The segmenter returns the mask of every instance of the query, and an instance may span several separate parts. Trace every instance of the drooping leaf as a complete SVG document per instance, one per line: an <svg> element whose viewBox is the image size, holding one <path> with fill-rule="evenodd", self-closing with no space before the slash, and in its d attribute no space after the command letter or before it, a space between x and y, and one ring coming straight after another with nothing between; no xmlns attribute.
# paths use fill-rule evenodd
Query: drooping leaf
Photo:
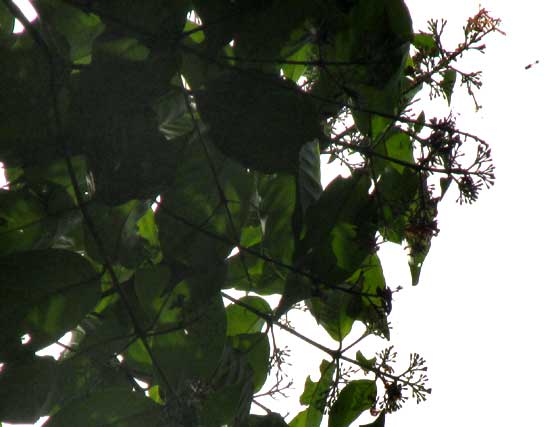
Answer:
<svg viewBox="0 0 550 427"><path fill-rule="evenodd" d="M391 299L387 301L387 294L385 280L379 257L375 254L366 258L361 266L348 281L357 285L353 289L361 293L361 298L352 298L348 308L348 315L357 320L365 322L373 329L389 340L390 336L387 315L391 310Z"/></svg>
<svg viewBox="0 0 550 427"><path fill-rule="evenodd" d="M299 156L298 183L298 190L300 197L300 208L304 216L309 207L319 199L323 190L321 183L321 178L320 157L318 141L313 141L305 144L300 150Z"/></svg>
<svg viewBox="0 0 550 427"><path fill-rule="evenodd" d="M340 392L336 401L333 405L329 413L329 419L328 423L329 427L347 427L360 415L365 411L374 405L376 397L376 383L371 380L353 380L348 383Z"/></svg>
<svg viewBox="0 0 550 427"><path fill-rule="evenodd" d="M327 333L335 340L339 342L345 338L351 331L355 319L349 316L348 311L348 307L353 296L339 289L329 289L323 291L322 296L313 298L307 301L308 306L318 323L322 325Z"/></svg>
<svg viewBox="0 0 550 427"><path fill-rule="evenodd" d="M443 74L443 79L441 83L441 87L443 91L449 105L450 105L453 92L456 81L457 75L456 71L452 69L448 69Z"/></svg>
<svg viewBox="0 0 550 427"><path fill-rule="evenodd" d="M260 200L259 213L264 230L262 242L262 246L265 248L266 254L286 264L291 264L292 256L294 250L294 246L292 226L292 215L296 207L294 203L296 199L296 184L294 179L289 175L282 174L274 177L266 177L259 182L258 189ZM281 275L284 277L286 272L281 271ZM277 266L271 266L275 269L280 270Z"/></svg>

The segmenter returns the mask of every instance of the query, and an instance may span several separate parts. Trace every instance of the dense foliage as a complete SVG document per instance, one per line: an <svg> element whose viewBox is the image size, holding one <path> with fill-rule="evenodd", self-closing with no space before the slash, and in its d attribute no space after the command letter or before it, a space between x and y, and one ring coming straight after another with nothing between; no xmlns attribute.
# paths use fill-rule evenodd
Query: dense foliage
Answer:
<svg viewBox="0 0 550 427"><path fill-rule="evenodd" d="M377 251L383 242L402 243L408 253L413 286L418 283L421 267L437 229L437 205L454 182L461 202L471 202L494 178L488 146L482 140L456 129L452 116L429 119L411 105L420 95L450 99L457 81L472 94L480 86L479 73L459 71L455 63L467 50L484 50L481 40L499 26L483 9L464 26L464 43L447 51L441 41L442 22L430 22L428 32L414 34L408 9L402 0L160 0L35 0L38 19L30 23L11 0L0 3L0 156L8 183L0 192L0 421L29 424L48 414L47 426L184 426L318 427L325 413L330 427L345 427L369 409L377 427L410 396L421 402L428 395L423 358L412 354L407 371L395 373L392 347L374 356L357 341L345 341L354 325L390 340L388 320L394 289L387 288ZM288 420L269 410L269 397L283 392L280 371L284 368L285 350L277 346L276 335L283 328L325 354L317 382L308 377L299 403L306 408ZM324 347L287 321L287 313L297 307L309 312L335 342L335 348ZM321 187L321 153L350 173ZM69 333L73 336L58 359L34 354ZM278 306L268 305L265 295L281 295ZM13 34L16 17L25 30Z"/></svg>

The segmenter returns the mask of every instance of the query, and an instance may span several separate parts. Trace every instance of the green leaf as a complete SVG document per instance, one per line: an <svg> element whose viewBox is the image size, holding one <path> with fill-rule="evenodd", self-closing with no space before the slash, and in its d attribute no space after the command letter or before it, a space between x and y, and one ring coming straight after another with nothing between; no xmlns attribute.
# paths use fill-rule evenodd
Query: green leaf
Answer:
<svg viewBox="0 0 550 427"><path fill-rule="evenodd" d="M367 372L374 367L376 362L376 358L372 358L368 359L359 351L357 351L356 355L356 359L361 365L365 372Z"/></svg>
<svg viewBox="0 0 550 427"><path fill-rule="evenodd" d="M270 346L267 334L263 333L249 333L232 336L230 339L231 345L243 355L253 373L253 378L254 392L258 392L262 387L266 381L269 370L270 360Z"/></svg>
<svg viewBox="0 0 550 427"><path fill-rule="evenodd" d="M291 264L292 256L294 249L294 243L292 227L292 216L295 208L296 190L296 185L295 180L292 176L283 174L271 177L265 177L259 182L258 191L260 199L259 214L263 223L264 233L262 245L269 256L287 264ZM272 266L282 277L286 277L287 271L283 270L276 266Z"/></svg>
<svg viewBox="0 0 550 427"><path fill-rule="evenodd" d="M50 121L53 114L53 106L51 100L53 94L60 94L66 87L70 72L68 68L62 68L56 60L51 64L43 50L34 43L27 32L17 37L12 49L4 48L0 43L0 54L4 63L0 70L0 80L2 84L2 97L0 101L0 157L3 163L9 166L25 166L48 162L59 157L60 146L54 135ZM56 80L56 89L52 89L49 70L51 66L55 66ZM61 118L65 118L66 105L60 101L58 111Z"/></svg>
<svg viewBox="0 0 550 427"><path fill-rule="evenodd" d="M160 312L165 302L165 294L171 278L171 272L169 268L163 265L157 265L152 267L144 268L137 270L134 277L134 288L140 304L148 315L152 322Z"/></svg>
<svg viewBox="0 0 550 427"><path fill-rule="evenodd" d="M162 134L169 140L188 135L193 131L193 120L189 112L186 99L189 95L185 94L182 89L176 89L174 88L155 101L154 107L158 117L159 127Z"/></svg>
<svg viewBox="0 0 550 427"><path fill-rule="evenodd" d="M40 358L30 354L27 358L10 363L3 367L0 376L0 418L3 422L32 424L36 422L39 417L46 415L55 404L54 396L60 376L57 363L50 357Z"/></svg>
<svg viewBox="0 0 550 427"><path fill-rule="evenodd" d="M203 269L215 263L223 263L233 247L238 243L240 230L246 221L253 189L253 175L237 164L225 158L208 143L204 148L199 143L188 147L186 151L186 160L181 164L173 188L162 195L162 201L156 214L156 218L159 229L159 236L164 255L185 265L193 265ZM220 188L230 202L226 206L221 198Z"/></svg>
<svg viewBox="0 0 550 427"><path fill-rule="evenodd" d="M298 190L300 198L301 209L304 216L309 207L317 201L323 191L321 183L321 177L320 158L319 145L318 141L313 141L305 144L300 150L299 158L298 181Z"/></svg>
<svg viewBox="0 0 550 427"><path fill-rule="evenodd" d="M129 268L137 268L148 256L145 240L140 236L137 223L147 212L150 208L150 203L134 200L116 207L110 207L99 202L95 202L86 208L93 222L95 234L91 232L89 228L85 228L85 244L88 255L97 262L101 264L105 262L95 238L99 238L106 256L111 263L118 263Z"/></svg>
<svg viewBox="0 0 550 427"><path fill-rule="evenodd" d="M300 398L300 403L304 405L308 405L308 408L299 413L289 424L290 427L319 427L321 422L326 405L329 390L333 385L333 378L335 367L333 363L323 360L320 366L320 370L321 376L318 382L313 382L309 376L306 380L303 393Z"/></svg>
<svg viewBox="0 0 550 427"><path fill-rule="evenodd" d="M56 387L52 392L58 405L63 407L69 404L73 401L83 399L91 393L114 387L125 389L129 392L132 390L132 385L123 369L119 365L107 362L107 359L103 359L96 354L92 355L82 352L78 354L71 352L67 352L64 357L70 356L61 360L56 366L57 372Z"/></svg>
<svg viewBox="0 0 550 427"><path fill-rule="evenodd" d="M44 185L44 183L51 183L56 184L64 188L71 196L75 202L77 201L67 165L67 161L64 159L62 160L57 160L47 163L42 163L27 165L24 169L24 177L33 188L38 188ZM86 201L90 199L93 189L88 175L88 168L86 160L83 156L73 156L68 159L71 163L82 198Z"/></svg>
<svg viewBox="0 0 550 427"><path fill-rule="evenodd" d="M266 275L264 269L269 270L268 264L262 259L252 253L245 251L241 251L240 253L226 260L228 271L227 279L224 285L224 289L235 289L249 292L252 291L263 295L275 292L282 292L284 281L280 279L271 281L266 280ZM249 249L257 251L260 250L260 245L255 245Z"/></svg>
<svg viewBox="0 0 550 427"><path fill-rule="evenodd" d="M307 260L313 274L317 277L321 277L326 282L338 283L348 278L360 264L366 256L373 251L373 243L369 235L374 235L375 226L371 227L367 223L377 224L376 210L372 210L373 203L369 194L370 178L362 173L346 179L339 177L332 181L315 204L311 206L306 217L306 234L300 246L300 251Z"/></svg>
<svg viewBox="0 0 550 427"><path fill-rule="evenodd" d="M47 213L40 199L27 190L13 191L0 190L0 256L15 252L29 250L39 246L45 234L51 233L51 229L50 225L47 221Z"/></svg>
<svg viewBox="0 0 550 427"><path fill-rule="evenodd" d="M307 305L315 319L320 323L330 336L336 341L340 342L350 333L355 319L348 315L348 307L351 301L352 296L339 289L328 289L323 291L321 299L318 297L307 300Z"/></svg>
<svg viewBox="0 0 550 427"><path fill-rule="evenodd" d="M166 312L159 321L151 345L161 371L155 374L163 387L167 385L163 381L169 381L172 387L176 387L182 380L207 379L213 373L221 357L226 339L226 314L221 295L219 291L225 277L225 271L221 269L214 269L211 265L211 270L205 273L181 282L173 289L166 304Z"/></svg>
<svg viewBox="0 0 550 427"><path fill-rule="evenodd" d="M304 275L294 271L290 271L286 277L286 280L284 286L284 291L277 307L275 311L275 317L279 318L289 310L297 303L311 297L314 287L312 281Z"/></svg>
<svg viewBox="0 0 550 427"><path fill-rule="evenodd" d="M100 359L109 358L127 348L130 344L133 338L133 326L127 312L120 300L115 298L113 303L112 301L98 313L96 312L91 313L84 319L80 322L79 327L76 332L78 337L76 347L82 352L91 355ZM101 305L105 303L106 298L104 298Z"/></svg>
<svg viewBox="0 0 550 427"><path fill-rule="evenodd" d="M457 75L456 71L452 69L448 69L443 72L443 79L440 84L449 105L450 105L453 92L456 81Z"/></svg>
<svg viewBox="0 0 550 427"><path fill-rule="evenodd" d="M209 139L227 156L248 168L265 173L286 172L296 172L299 162L299 153L302 146L308 142L324 138L319 116L310 98L291 81L282 79L269 74L260 73L244 74L239 71L232 70L224 72L207 83L205 90L197 92L196 97L201 119L207 126Z"/></svg>
<svg viewBox="0 0 550 427"><path fill-rule="evenodd" d="M118 32L127 31L129 24L136 34L145 40L152 38L157 38L159 39L175 37L183 30L186 20L186 16L191 5L189 1L175 0L170 0L159 2L136 2L132 0L121 0L114 2L101 2L94 6L94 12L112 25L114 30Z"/></svg>
<svg viewBox="0 0 550 427"><path fill-rule="evenodd" d="M256 225L254 226L247 226L242 229L240 243L241 247L250 247L256 245L261 242L262 238L262 230L261 225Z"/></svg>
<svg viewBox="0 0 550 427"><path fill-rule="evenodd" d="M4 4L0 4L0 43L3 43L4 39L8 39L12 35L13 31L14 23L15 22L14 18Z"/></svg>
<svg viewBox="0 0 550 427"><path fill-rule="evenodd" d="M413 38L412 43L416 49L430 53L434 54L437 53L437 45L434 39L433 35L421 32L421 33L414 34Z"/></svg>
<svg viewBox="0 0 550 427"><path fill-rule="evenodd" d="M425 113L423 110L418 116L415 123L414 124L414 131L418 133L419 132L423 129L425 122Z"/></svg>
<svg viewBox="0 0 550 427"><path fill-rule="evenodd" d="M400 173L403 173L407 164L414 165L413 144L409 136L404 132L397 128L392 128L374 148L374 152L378 153L390 159L375 158L374 160L375 170L383 170L384 166L389 164L393 168Z"/></svg>
<svg viewBox="0 0 550 427"><path fill-rule="evenodd" d="M138 392L131 392L124 388L113 388L91 394L81 399L75 400L55 413L44 425L48 427L63 427L67 426L96 427L102 425L107 425L115 427L148 427L155 424L161 415L162 407Z"/></svg>
<svg viewBox="0 0 550 427"><path fill-rule="evenodd" d="M201 407L200 419L205 425L215 427L225 424L232 424L237 420L242 420L248 415L252 399L254 386L252 372L252 367L250 363L250 353L258 343L257 337L243 335L230 338L230 343L225 346L222 356L214 375L210 380L210 386L212 390ZM268 365L269 351L269 344L265 358ZM243 352L237 348L244 344ZM246 338L252 338L252 342ZM239 338L244 338L243 342ZM264 334L256 334L260 336Z"/></svg>
<svg viewBox="0 0 550 427"><path fill-rule="evenodd" d="M273 58L286 57L287 45L296 45L296 35L303 31L304 21L309 16L309 8L306 4L302 5L291 1L257 3L254 8L241 8L239 27L235 28L237 43L235 47L237 56L241 57L258 59L264 61L256 66L265 71L279 74L280 65L273 62Z"/></svg>
<svg viewBox="0 0 550 427"><path fill-rule="evenodd" d="M308 67L304 64L292 63L282 65L283 74L286 78L291 80L297 83ZM289 56L288 55L285 59L290 62L306 62L311 59L312 46L309 44L304 44ZM303 40L305 38L303 33L299 32L297 35L300 34Z"/></svg>
<svg viewBox="0 0 550 427"><path fill-rule="evenodd" d="M413 28L411 16L404 0L387 0L385 4L386 11L388 18L389 27L394 34L402 38L403 41L411 40L413 37Z"/></svg>
<svg viewBox="0 0 550 427"><path fill-rule="evenodd" d="M377 391L375 382L371 380L355 380L349 382L340 392L336 401L329 412L329 416L328 427L347 427L360 415L365 411L374 405Z"/></svg>
<svg viewBox="0 0 550 427"><path fill-rule="evenodd" d="M81 62L91 54L92 44L96 37L102 33L105 27L99 17L92 13L86 13L62 1L56 0L42 0L35 4L38 14L42 20L62 34L70 45L70 56L71 60Z"/></svg>
<svg viewBox="0 0 550 427"><path fill-rule="evenodd" d="M389 340L390 334L387 318L387 314L389 311L388 302L383 299L384 292L386 288L385 279L379 257L375 254L366 258L362 265L349 280L352 283L357 283L362 286L357 290L365 295L360 298L353 298L348 309L348 314L355 319L360 320L366 323L374 330L382 334L385 338Z"/></svg>
<svg viewBox="0 0 550 427"><path fill-rule="evenodd" d="M0 309L0 322L5 340L14 336L18 338L27 332L32 338L28 346L39 349L53 342L76 326L100 299L99 275L85 258L73 252L57 249L50 249L17 253L0 258L0 270L2 271L3 285L0 291L0 299L3 303Z"/></svg>
<svg viewBox="0 0 550 427"><path fill-rule="evenodd" d="M234 304L229 305L226 310L227 318L227 335L231 336L251 333L260 332L265 323L265 319L260 317L249 309L249 307L267 316L271 316L271 309L268 303L263 298L255 296L246 296L238 300L244 305Z"/></svg>
<svg viewBox="0 0 550 427"><path fill-rule="evenodd" d="M199 44L203 42L205 38L205 34L204 30L196 30L201 27L200 26L194 22L190 20L187 20L185 26L185 32L189 32L194 31L191 35L189 35L190 39L195 43Z"/></svg>

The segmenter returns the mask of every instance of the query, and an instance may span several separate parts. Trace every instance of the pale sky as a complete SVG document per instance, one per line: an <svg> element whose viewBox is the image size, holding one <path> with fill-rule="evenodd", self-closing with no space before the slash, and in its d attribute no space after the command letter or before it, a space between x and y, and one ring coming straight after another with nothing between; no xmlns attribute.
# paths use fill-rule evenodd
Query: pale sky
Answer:
<svg viewBox="0 0 550 427"><path fill-rule="evenodd" d="M478 97L484 108L477 114L467 97L454 96L453 105L461 128L484 138L491 144L496 165L497 182L493 188L482 193L479 201L471 206L459 206L451 196L439 209L440 234L434 240L418 286L411 288L405 256L400 247L383 248L381 254L388 284L392 287L402 285L406 288L396 295L390 319L393 325L392 342L406 361L409 352L417 352L427 359L432 395L420 406L409 400L400 411L386 418L387 427L530 426L548 426L546 384L550 383L550 372L544 364L550 359L547 330L550 323L550 312L547 308L550 295L548 274L545 270L550 232L544 220L547 215L546 163L550 157L549 142L543 128L547 118L542 105L550 99L548 83L550 56L545 42L548 12L542 8L543 1L527 0L520 3L503 0L486 0L481 4L495 17L501 17L506 37L496 35L487 40L487 55L472 53L468 68L472 70L483 69L484 85ZM417 30L423 29L427 19L444 17L448 20L447 33L451 41L457 41L466 18L478 12L479 0L407 0ZM315 374L319 363L309 348L300 346L294 352L292 373L296 375L296 395L301 393L305 373ZM368 341L359 348L366 353L380 348L380 342ZM528 70L523 67L537 60L541 62ZM352 426L364 424L368 418L360 418ZM297 408L287 408L288 412L295 413Z"/></svg>

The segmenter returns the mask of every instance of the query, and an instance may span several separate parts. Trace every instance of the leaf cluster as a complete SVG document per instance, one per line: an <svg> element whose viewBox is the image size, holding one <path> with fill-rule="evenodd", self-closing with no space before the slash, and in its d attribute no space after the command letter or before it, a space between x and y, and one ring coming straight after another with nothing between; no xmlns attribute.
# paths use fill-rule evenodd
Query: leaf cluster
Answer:
<svg viewBox="0 0 550 427"><path fill-rule="evenodd" d="M263 403L263 398L285 393L281 374L288 351L277 346L276 331L286 330L324 354L318 382L308 377L299 401L305 408L288 423L292 427L318 427L326 413L330 427L346 427L367 410L378 416L371 426L384 426L385 414L399 408L407 392L420 401L427 395L423 359L414 355L406 372L395 374L390 350L373 358L349 352L371 334L389 339L393 290L386 284L377 249L385 241L404 245L409 252L412 285L416 285L433 236L437 234L437 205L454 180L462 199L474 201L482 184L490 185L494 176L488 147L480 139L457 129L452 118L426 120L423 113L415 116L410 107L425 84L450 100L457 79L453 61L499 26L486 12L475 15L466 28L467 41L453 54L441 48L439 27L432 25L430 33L414 34L409 12L403 0L318 1L187 0L139 1L40 0L33 3L39 18L31 23L11 0L0 1L0 157L8 182L0 191L0 421L29 424L48 414L47 426L146 426L159 425L285 427L287 422ZM337 344L328 349L288 323L286 314L300 303ZM321 187L321 156L341 161L349 174ZM39 354L68 333L71 337L58 359ZM470 166L461 163L466 142L477 144L477 155ZM478 83L477 75L460 73L469 90ZM348 342L354 326L364 328L360 339ZM25 27L21 34L12 33L16 18ZM268 305L267 295L280 295L277 306ZM266 410L267 416L252 415L253 405ZM276 385L269 386L271 371L276 370ZM439 189L431 182L440 175Z"/></svg>

